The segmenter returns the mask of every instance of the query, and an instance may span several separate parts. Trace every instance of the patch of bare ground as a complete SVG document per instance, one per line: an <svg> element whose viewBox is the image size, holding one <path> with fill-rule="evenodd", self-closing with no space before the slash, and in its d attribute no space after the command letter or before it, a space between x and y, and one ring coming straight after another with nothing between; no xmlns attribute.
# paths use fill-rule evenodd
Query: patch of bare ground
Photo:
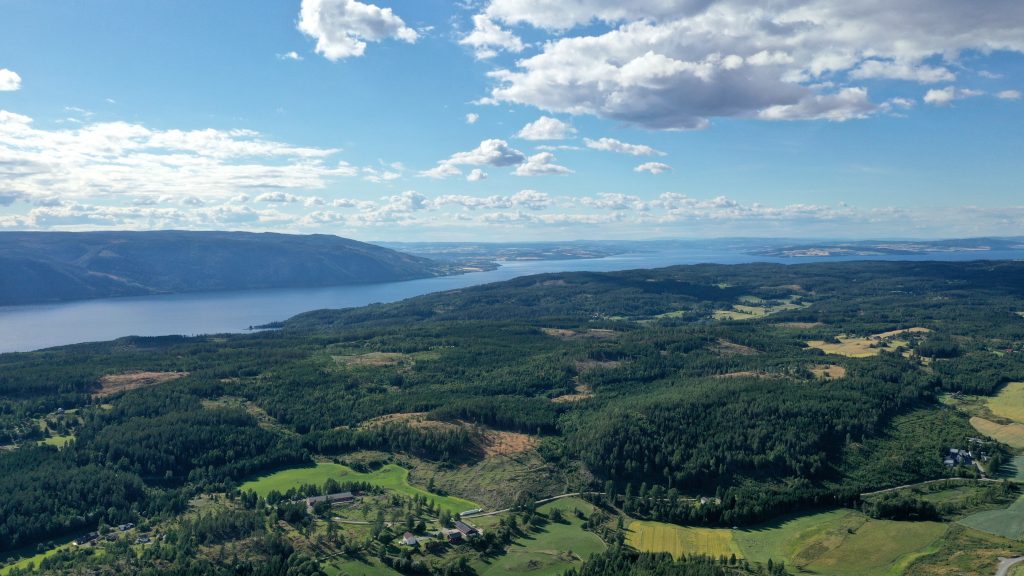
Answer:
<svg viewBox="0 0 1024 576"><path fill-rule="evenodd" d="M711 350L723 356L743 356L756 355L760 353L759 351L753 348L735 343L724 339L718 339L715 344L711 347Z"/></svg>
<svg viewBox="0 0 1024 576"><path fill-rule="evenodd" d="M204 408L210 409L234 407L240 407L256 419L259 426L264 429L284 434L292 435L296 434L293 430L285 426L259 406L251 401L242 398L225 396L215 400L205 399L201 402Z"/></svg>
<svg viewBox="0 0 1024 576"><path fill-rule="evenodd" d="M139 371L120 374L103 376L100 380L101 390L93 393L92 398L104 398L122 392L165 383L188 376L189 372L156 372Z"/></svg>
<svg viewBox="0 0 1024 576"><path fill-rule="evenodd" d="M577 361L575 365L577 372L584 373L599 369L611 369L620 367L623 363L620 361L607 361L585 360L583 361Z"/></svg>
<svg viewBox="0 0 1024 576"><path fill-rule="evenodd" d="M489 429L480 429L478 439L479 445L485 455L491 458L499 456L509 456L533 450L539 445L539 439L523 433L500 431Z"/></svg>
<svg viewBox="0 0 1024 576"><path fill-rule="evenodd" d="M911 328L894 330L877 334L871 337L877 339L885 339L908 333L927 333L932 331L930 329L922 327L913 327Z"/></svg>
<svg viewBox="0 0 1024 576"><path fill-rule="evenodd" d="M402 353L370 352L370 353L348 356L333 356L335 361L348 366L361 366L380 367L397 365L405 362L409 359L408 355Z"/></svg>
<svg viewBox="0 0 1024 576"><path fill-rule="evenodd" d="M774 379L783 377L779 374L775 374L761 371L736 371L727 373L715 375L714 378L740 378L744 377L768 379Z"/></svg>
<svg viewBox="0 0 1024 576"><path fill-rule="evenodd" d="M810 371L818 378L828 379L831 380L844 378L848 372L845 367L837 365L815 365L810 368Z"/></svg>
<svg viewBox="0 0 1024 576"><path fill-rule="evenodd" d="M821 322L783 322L781 323L777 323L776 325L781 327L795 329L810 329L825 326L825 324Z"/></svg>
<svg viewBox="0 0 1024 576"><path fill-rule="evenodd" d="M552 402L559 403L565 403L578 402L593 397L592 389L588 385L580 384L575 387L576 394L568 394L552 398Z"/></svg>
<svg viewBox="0 0 1024 576"><path fill-rule="evenodd" d="M541 328L541 331L546 335L568 340L585 339L611 339L619 337L620 333L614 330L606 329L590 329L583 331L577 331L568 329L550 328Z"/></svg>

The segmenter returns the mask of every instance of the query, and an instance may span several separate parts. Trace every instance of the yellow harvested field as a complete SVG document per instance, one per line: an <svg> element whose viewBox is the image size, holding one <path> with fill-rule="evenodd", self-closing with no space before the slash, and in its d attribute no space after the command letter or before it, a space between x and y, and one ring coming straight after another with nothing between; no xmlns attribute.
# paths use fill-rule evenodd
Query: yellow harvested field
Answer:
<svg viewBox="0 0 1024 576"><path fill-rule="evenodd" d="M922 327L914 327L912 328L895 330L874 335L875 337L885 339L894 337L899 335L911 333L928 333L932 330Z"/></svg>
<svg viewBox="0 0 1024 576"><path fill-rule="evenodd" d="M847 371L845 367L837 365L817 365L810 368L811 372L818 378L831 379L838 379L846 377Z"/></svg>
<svg viewBox="0 0 1024 576"><path fill-rule="evenodd" d="M872 338L858 338L843 336L838 336L839 343L835 344L817 340L807 342L808 346L820 349L829 354L833 354L856 358L868 357L877 355L884 349L892 349L908 345L907 341L897 340L887 340L888 347L880 347L879 343L883 340Z"/></svg>
<svg viewBox="0 0 1024 576"><path fill-rule="evenodd" d="M986 403L989 409L997 416L1018 422L1024 424L1024 382L1010 382L996 396L988 399Z"/></svg>
<svg viewBox="0 0 1024 576"><path fill-rule="evenodd" d="M102 386L101 390L92 394L92 398L104 398L122 392L169 382L188 376L189 372L155 372L139 371L127 373L103 376L100 380Z"/></svg>
<svg viewBox="0 0 1024 576"><path fill-rule="evenodd" d="M1024 424L1019 423L1005 424L1001 424L982 418L975 416L970 419L971 425L981 433L1006 444L1014 448L1024 449Z"/></svg>
<svg viewBox="0 0 1024 576"><path fill-rule="evenodd" d="M741 551L734 541L731 530L696 527L685 527L664 523L645 521L634 521L629 524L626 541L628 545L640 551L649 552L668 552L678 559L684 555L702 554L713 557L736 555L741 558Z"/></svg>

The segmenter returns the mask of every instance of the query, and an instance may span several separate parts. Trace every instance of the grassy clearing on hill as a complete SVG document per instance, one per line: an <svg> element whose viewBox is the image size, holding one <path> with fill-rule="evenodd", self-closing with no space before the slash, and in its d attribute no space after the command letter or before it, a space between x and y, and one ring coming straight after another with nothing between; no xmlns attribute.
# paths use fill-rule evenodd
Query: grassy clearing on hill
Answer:
<svg viewBox="0 0 1024 576"><path fill-rule="evenodd" d="M628 526L626 543L639 551L650 552L668 552L678 559L684 555L701 554L714 557L735 555L741 557L741 550L733 540L733 530L697 527L685 527L665 523L646 521L633 521Z"/></svg>
<svg viewBox="0 0 1024 576"><path fill-rule="evenodd" d="M1024 544L954 524L949 529L943 537L934 543L932 553L921 556L909 564L903 572L903 576L939 576L990 575L995 573L999 557L1011 557L1024 554Z"/></svg>
<svg viewBox="0 0 1024 576"><path fill-rule="evenodd" d="M1006 508L997 510L990 510L976 513L960 520L959 523L972 528L1007 538L1016 539L1024 538L1024 496Z"/></svg>
<svg viewBox="0 0 1024 576"><path fill-rule="evenodd" d="M785 311L802 309L810 305L798 301L799 296L792 296L785 300L775 303L752 297L744 296L739 299L745 303L733 305L729 310L716 310L713 314L713 318L717 320L744 320L760 318Z"/></svg>
<svg viewBox="0 0 1024 576"><path fill-rule="evenodd" d="M528 537L516 540L504 554L487 563L474 563L478 576L495 576L509 574L529 574L537 576L558 576L570 568L577 567L593 554L603 551L606 547L603 541L593 533L583 530L581 520L575 516L574 510L579 509L589 516L593 511L593 506L583 500L575 498L567 498L540 506L538 511L545 515L556 509L562 510L564 521L560 523L550 522Z"/></svg>
<svg viewBox="0 0 1024 576"><path fill-rule="evenodd" d="M901 522L873 520L853 510L838 510L793 517L734 533L736 542L746 558L753 561L765 562L770 558L776 561L783 560L791 569L795 568L807 573L841 576L880 576L896 573L915 559L930 551L948 527L944 524L933 522Z"/></svg>
<svg viewBox="0 0 1024 576"><path fill-rule="evenodd" d="M452 496L441 496L411 485L408 481L409 470L393 464L388 464L375 471L367 473L358 472L346 466L333 463L319 463L315 466L287 469L248 481L241 486L241 490L251 490L264 497L274 490L283 493L291 488L309 484L321 487L330 477L340 482L364 482L408 496L425 496L443 509L455 512L459 512L480 507L475 502Z"/></svg>

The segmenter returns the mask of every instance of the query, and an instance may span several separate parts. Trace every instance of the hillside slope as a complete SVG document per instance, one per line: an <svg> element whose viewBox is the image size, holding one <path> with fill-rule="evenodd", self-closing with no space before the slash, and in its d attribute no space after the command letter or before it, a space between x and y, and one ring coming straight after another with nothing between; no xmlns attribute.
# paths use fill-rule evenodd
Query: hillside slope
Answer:
<svg viewBox="0 0 1024 576"><path fill-rule="evenodd" d="M6 232L0 234L0 306L120 296L222 290L293 287L312 287L405 280L444 274L445 268L433 261L373 245L329 235L302 236L266 233L157 231L153 232Z"/></svg>

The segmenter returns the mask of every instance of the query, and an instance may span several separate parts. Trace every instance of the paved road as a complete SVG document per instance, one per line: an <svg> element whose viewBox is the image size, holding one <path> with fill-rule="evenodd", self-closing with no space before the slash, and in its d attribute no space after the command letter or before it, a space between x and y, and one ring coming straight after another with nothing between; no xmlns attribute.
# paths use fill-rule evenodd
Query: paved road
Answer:
<svg viewBox="0 0 1024 576"><path fill-rule="evenodd" d="M999 558L1000 562L995 576L1007 576L1011 568L1017 564L1024 562L1024 556L1020 557L1010 558Z"/></svg>

